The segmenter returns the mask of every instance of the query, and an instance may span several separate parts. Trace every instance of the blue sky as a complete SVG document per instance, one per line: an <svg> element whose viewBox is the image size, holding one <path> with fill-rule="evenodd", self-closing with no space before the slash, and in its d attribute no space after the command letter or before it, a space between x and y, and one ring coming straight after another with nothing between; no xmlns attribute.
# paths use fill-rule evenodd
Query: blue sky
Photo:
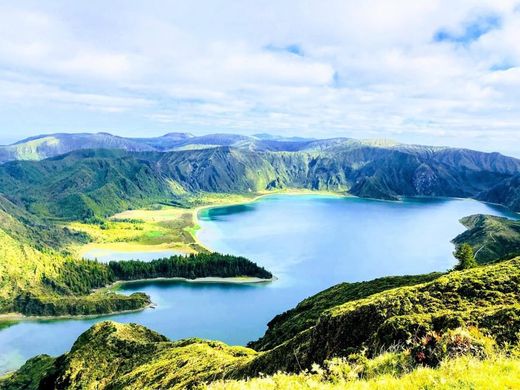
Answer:
<svg viewBox="0 0 520 390"><path fill-rule="evenodd" d="M391 138L402 142L468 147L520 156L520 3L513 1L332 1L168 1L30 1L16 2L0 0L0 143L8 143L36 134L57 132L104 131L126 136L158 135L172 131L186 131L198 134L217 132L252 134L261 132L318 137Z"/></svg>

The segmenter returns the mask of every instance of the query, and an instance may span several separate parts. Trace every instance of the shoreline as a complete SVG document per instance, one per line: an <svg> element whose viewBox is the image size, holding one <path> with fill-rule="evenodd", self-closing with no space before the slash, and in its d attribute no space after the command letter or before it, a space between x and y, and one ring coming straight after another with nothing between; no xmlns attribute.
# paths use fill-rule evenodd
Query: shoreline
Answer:
<svg viewBox="0 0 520 390"><path fill-rule="evenodd" d="M200 228L199 213L203 210L214 208L243 205L255 202L265 197L280 195L286 196L311 195L341 197L354 197L347 193L334 192L330 191L320 191L301 189L289 189L291 190L263 191L249 195L240 195L244 199L228 201L224 198L213 203L205 204L186 210L191 216L191 224L181 229L189 234L193 242L172 242L157 244L143 244L130 241L126 242L122 241L110 242L91 242L81 246L71 247L72 250L78 258L84 258L89 252L99 251L129 253L136 252L151 254L158 252L169 251L175 252L180 255L187 255L205 251L210 252L214 251L202 242L198 237L197 232Z"/></svg>
<svg viewBox="0 0 520 390"><path fill-rule="evenodd" d="M17 322L28 321L67 320L73 320L90 319L110 316L115 315L127 314L139 312L150 308L154 308L158 305L151 303L141 308L128 310L117 311L108 313L96 314L69 315L51 316L29 316L19 313L10 313L0 314L0 322L5 321L12 321Z"/></svg>
<svg viewBox="0 0 520 390"><path fill-rule="evenodd" d="M162 282L172 282L191 283L195 284L200 283L227 284L259 284L270 283L278 279L274 276L269 279L265 279L254 277L204 277L192 279L177 277L162 277L145 279L127 280L129 281L121 280L117 281L101 289L115 289L123 285L132 284Z"/></svg>
<svg viewBox="0 0 520 390"><path fill-rule="evenodd" d="M83 246L77 252L79 257L89 260L93 260L88 254L95 251L99 251L101 256L115 252L131 254L136 252L154 254L152 253L174 252L175 255L188 255L195 252L189 251L186 247L181 247L175 244L162 244L156 245L136 244L132 242L116 242L112 243L90 243Z"/></svg>
<svg viewBox="0 0 520 390"><path fill-rule="evenodd" d="M328 196L340 198L356 198L382 202L400 203L409 199L423 199L472 200L493 206L503 208L517 218L520 216L520 212L513 211L502 205L490 202L484 202L473 198L447 197L414 196L408 197L401 196L397 199L361 198L346 192L321 191L302 189L286 189L288 190L266 191L261 191L250 195L242 195L243 199L239 200L228 201L221 199L216 202L195 207L187 210L191 215L191 226L186 226L182 229L190 235L193 242L189 243L184 242L166 243L155 245L139 244L132 242L103 242L97 243L93 242L82 246L74 250L79 258L84 258L87 253L93 251L106 251L123 252L128 253L135 252L152 253L166 251L176 252L181 255L187 255L204 251L210 252L214 251L201 241L198 236L197 232L201 229L199 216L202 211L215 208L245 205L256 202L266 197L279 195L284 196L312 195L323 196Z"/></svg>
<svg viewBox="0 0 520 390"><path fill-rule="evenodd" d="M139 279L127 281L117 281L111 284L95 290L92 292L107 290L113 290L127 284L154 282L171 282L194 283L231 284L237 284L241 285L250 284L257 285L270 283L278 279L274 276L269 279L263 279L255 277L206 277L190 279L179 277L171 277L173 278L164 277L145 279ZM153 302L143 307L136 309L116 311L107 313L74 315L46 316L29 316L19 313L8 313L0 314L0 322L7 321L13 321L17 322L24 321L57 320L98 318L116 315L134 313L157 307Z"/></svg>

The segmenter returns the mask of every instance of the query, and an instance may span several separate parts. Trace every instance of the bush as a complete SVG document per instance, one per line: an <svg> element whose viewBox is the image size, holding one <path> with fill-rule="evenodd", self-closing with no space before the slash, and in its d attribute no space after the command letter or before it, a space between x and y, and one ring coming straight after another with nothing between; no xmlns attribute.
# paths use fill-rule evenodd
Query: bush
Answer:
<svg viewBox="0 0 520 390"><path fill-rule="evenodd" d="M450 359L462 356L471 356L479 358L485 358L489 356L493 353L495 344L494 340L485 336L476 328L473 327L468 329L460 328L454 330L450 330L441 335L436 332L430 332L425 336L418 340L418 344L411 349L411 354L416 363L431 367L436 367L445 359L450 358Z"/></svg>

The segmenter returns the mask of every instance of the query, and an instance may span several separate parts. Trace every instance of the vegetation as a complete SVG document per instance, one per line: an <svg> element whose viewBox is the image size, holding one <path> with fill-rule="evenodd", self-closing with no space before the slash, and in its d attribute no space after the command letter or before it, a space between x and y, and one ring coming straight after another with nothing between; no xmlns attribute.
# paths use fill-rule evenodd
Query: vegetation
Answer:
<svg viewBox="0 0 520 390"><path fill-rule="evenodd" d="M294 308L276 316L268 324L268 329L264 336L255 342L251 342L248 346L259 351L265 351L273 348L294 337L301 332L315 325L321 315L329 309L344 303L352 301L356 301L377 293L399 287L414 285L431 281L441 276L441 273L433 273L424 275L385 277L366 282L348 283L341 283L319 293L302 301Z"/></svg>
<svg viewBox="0 0 520 390"><path fill-rule="evenodd" d="M224 194L238 193L242 200L259 192L292 188L346 192L360 196L394 200L402 196L446 196L473 197L520 210L518 186L519 159L458 149L373 144L351 140L277 140L226 135L196 137L177 135L137 141L102 135L57 136L25 140L27 148L9 147L0 149L0 160L35 159L71 152L41 161L10 161L0 167L0 313L16 312L44 316L94 314L143 308L151 302L142 292L125 297L108 291L92 291L116 281L158 277L253 276L270 279L271 273L243 258L214 254L176 256L147 263L132 261L105 264L75 259L69 249L92 240L101 243L129 242L157 246L180 241L193 250L200 250L193 238L193 222L187 208L206 204ZM307 300L271 321L265 336L249 345L260 351L196 339L173 342L141 326L98 323L78 339L69 353L55 359L44 355L30 360L17 372L0 381L0 389L27 388L182 388L205 385L234 388L261 386L281 388L315 387L355 387L476 386L493 379L496 386L515 386L519 371L518 345L520 334L520 258L475 268L472 251L480 264L517 255L518 228L515 221L474 215L463 221L469 230L455 239L461 269L447 274L383 278L368 282L337 285ZM120 150L76 150L109 145ZM468 377L468 365L481 371ZM128 211L139 206L147 211Z"/></svg>
<svg viewBox="0 0 520 390"><path fill-rule="evenodd" d="M171 342L161 335L136 324L98 323L77 339L70 352L55 359L44 356L33 359L15 373L0 381L0 389L14 389L27 382L29 388L78 388L120 389L209 387L218 389L265 388L289 389L298 388L436 388L479 387L491 384L500 388L516 388L520 374L520 295L520 257L509 261L440 275L434 274L417 277L383 278L371 282L339 285L308 299L274 322L263 341L264 352L242 347L230 347L222 343L193 339ZM336 301L330 304L324 302L333 296ZM283 332L274 332L277 327L286 327ZM294 331L286 324L292 323L296 324ZM306 309L310 315L304 321Z"/></svg>
<svg viewBox="0 0 520 390"><path fill-rule="evenodd" d="M477 262L481 264L487 263L492 261L509 259L520 255L520 221L488 215L472 215L461 219L461 222L468 230L456 237L453 241L457 246L466 243L470 245L474 251Z"/></svg>
<svg viewBox="0 0 520 390"><path fill-rule="evenodd" d="M30 316L65 316L88 315L97 315L124 311L139 310L151 304L150 298L146 294L137 292L128 296L112 293L96 293L88 295L78 296L37 295L29 293L22 293L16 297L13 307L14 311Z"/></svg>
<svg viewBox="0 0 520 390"><path fill-rule="evenodd" d="M235 277L240 276L255 277L263 279L272 279L272 274L249 260L244 258L216 253L200 253L187 256L180 255L148 262L137 261L133 260L129 261L113 261L109 263L109 267L116 279L121 280L149 279L163 277L177 277L191 279L206 277Z"/></svg>
<svg viewBox="0 0 520 390"><path fill-rule="evenodd" d="M356 371L359 367L340 361L332 361L323 368L316 366L314 371L297 374L279 373L269 376L238 381L219 381L211 383L208 388L214 390L249 390L264 389L283 390L316 389L328 390L395 389L409 390L422 389L514 389L520 387L520 358L507 358L498 356L493 358L482 360L475 358L462 357L446 360L439 368L420 367L401 375L396 374L395 365L399 366L402 355L387 354L368 361L369 368L374 370L372 374L358 378Z"/></svg>
<svg viewBox="0 0 520 390"><path fill-rule="evenodd" d="M349 192L358 196L385 199L397 199L402 196L441 196L476 197L490 201L495 200L487 191L514 177L520 169L520 161L499 155L455 149L398 146L384 147L351 140L323 140L314 142L305 141L295 148L295 143L279 145L261 150L227 142L219 147L163 152L127 152L120 150L78 150L42 161L13 161L0 165L0 191L6 198L30 212L44 218L54 218L71 221L91 221L97 218L105 218L129 208L145 207L153 203L182 204L184 198L197 193L234 193L247 194L276 189L293 188ZM517 204L507 198L501 202L515 209ZM269 141L270 146L278 141Z"/></svg>
<svg viewBox="0 0 520 390"><path fill-rule="evenodd" d="M456 270L463 270L476 267L477 263L475 259L472 247L466 243L459 245L454 253L454 257L459 261L454 268Z"/></svg>

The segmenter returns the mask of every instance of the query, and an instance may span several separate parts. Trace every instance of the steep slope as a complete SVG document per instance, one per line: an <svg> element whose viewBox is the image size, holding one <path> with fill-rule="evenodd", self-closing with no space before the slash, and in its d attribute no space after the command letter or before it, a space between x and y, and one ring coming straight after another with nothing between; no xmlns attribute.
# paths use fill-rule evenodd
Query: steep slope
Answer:
<svg viewBox="0 0 520 390"><path fill-rule="evenodd" d="M479 194L478 193L477 199L492 203L503 205L515 211L520 211L520 174L505 179L501 182L486 190Z"/></svg>
<svg viewBox="0 0 520 390"><path fill-rule="evenodd" d="M256 341L248 344L248 346L258 351L267 351L275 347L296 336L301 332L306 330L314 325L321 315L331 308L347 302L359 300L380 292L400 287L413 285L428 282L441 276L441 273L433 273L424 275L385 277L366 282L348 283L341 283L319 293L300 302L296 307L276 316L267 324L268 329L263 337Z"/></svg>
<svg viewBox="0 0 520 390"><path fill-rule="evenodd" d="M30 216L5 199L0 198L0 313L15 312L26 314L53 315L76 314L95 314L115 311L141 308L150 303L149 298L143 294L135 294L131 296L125 296L113 294L90 294L92 289L104 286L113 281L113 277L107 267L97 263L72 259L60 250L60 246L79 238L67 230L44 224L36 218Z"/></svg>
<svg viewBox="0 0 520 390"><path fill-rule="evenodd" d="M520 221L488 215L473 215L461 219L461 222L468 230L457 236L453 241L457 245L464 243L470 244L474 251L476 259L480 263L485 263L499 259L508 259L516 256L520 256Z"/></svg>
<svg viewBox="0 0 520 390"><path fill-rule="evenodd" d="M168 184L151 162L140 159L135 155L119 151L97 150L99 151L84 150L38 162L11 162L0 166L0 193L4 193L10 200L24 207L30 212L41 216L68 219L87 219L96 216L108 216L134 205L167 199L173 195Z"/></svg>
<svg viewBox="0 0 520 390"><path fill-rule="evenodd" d="M310 314L311 321L305 330L295 329L293 333L280 334L279 345L262 353L242 347L230 347L225 344L194 339L172 342L154 332L135 324L124 325L107 322L97 324L78 338L70 352L55 359L43 356L31 360L17 372L0 382L0 389L12 389L21 383L29 383L31 389L36 384L44 388L140 389L145 388L189 388L224 379L244 379L258 376L262 373L276 375L253 380L257 384L276 383L283 378L293 384L299 383L306 388L317 381L316 385L331 386L338 383L365 386L364 382L356 382L358 378L385 379L397 384L427 366L445 370L447 363L463 367L470 362L489 373L497 365L510 368L515 374L520 368L514 356L506 363L501 356L493 359L494 344L503 349L518 346L520 331L520 258L505 262L439 276L405 277L334 287L345 299L336 299L332 307L323 302L334 290L323 292L301 304L285 318L304 314L304 310L318 311L320 315ZM215 388L235 388L250 387L248 382L214 382ZM301 375L288 377L277 373L281 370L296 372ZM325 367L305 373L315 362ZM324 363L337 356L342 359ZM274 388L291 388L286 385ZM463 361L456 360L466 355ZM459 371L458 378L464 378Z"/></svg>
<svg viewBox="0 0 520 390"><path fill-rule="evenodd" d="M498 192L504 186L510 189L509 195L496 199L515 209L520 206L515 200L514 184L520 168L520 160L492 154L456 149L417 147L391 147L369 146L359 141L325 140L333 143L324 150L317 150L313 147L305 151L261 151L226 146L170 152L130 152L111 150L83 150L37 162L17 161L0 165L0 192L11 201L31 212L47 218L82 219L107 216L131 207L141 206L155 202L167 202L181 197L187 193L207 192L220 193L247 193L286 188L300 188L344 192L363 197L386 199L397 199L403 196L437 196L490 198L482 194ZM231 136L229 142L236 140ZM309 141L313 143L326 141Z"/></svg>
<svg viewBox="0 0 520 390"><path fill-rule="evenodd" d="M360 300L348 301L324 312L312 326L255 359L243 372L248 374L263 373L273 373L279 370L296 372L304 368L311 368L313 363L321 363L336 356L344 356L364 350L371 356L385 348L410 345L414 339L420 338L432 331L440 333L463 326L477 326L495 338L500 343L506 342L517 343L520 329L520 258L494 265L490 265L460 272L452 272L432 281L414 286L397 288L374 294Z"/></svg>
<svg viewBox="0 0 520 390"><path fill-rule="evenodd" d="M43 357L28 362L14 377L0 385L0 389L14 389L23 373L27 376L34 378L41 375L35 382L42 388L67 389L99 389L188 388L196 384L225 377L228 372L250 360L257 354L253 350L241 347L230 347L222 343L193 339L176 342L170 342L163 336L136 324L123 325L111 322L103 322L95 325L77 339L70 352L50 362L49 358Z"/></svg>

